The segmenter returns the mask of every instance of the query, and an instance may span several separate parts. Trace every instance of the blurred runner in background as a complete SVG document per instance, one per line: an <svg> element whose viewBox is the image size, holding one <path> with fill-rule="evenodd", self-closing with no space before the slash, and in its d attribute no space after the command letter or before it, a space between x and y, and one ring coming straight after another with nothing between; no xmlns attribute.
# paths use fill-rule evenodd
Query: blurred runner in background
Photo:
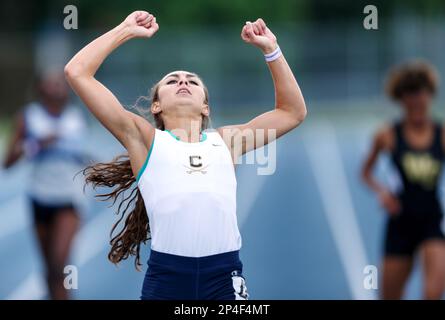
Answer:
<svg viewBox="0 0 445 320"><path fill-rule="evenodd" d="M18 114L4 162L4 167L8 168L15 164L23 156L32 162L33 167L31 176L29 180L28 193L33 213L35 229L43 257L46 270L46 277L50 299L68 299L68 294L63 285L63 270L68 261L71 244L79 225L79 207L83 197L81 179L73 179L85 163L85 156L83 152L86 123L81 111L69 103L69 90L62 72L49 71L39 77L36 84L38 100L30 103Z"/></svg>
<svg viewBox="0 0 445 320"><path fill-rule="evenodd" d="M442 125L433 120L431 116L431 107L438 85L438 77L435 69L427 63L415 61L403 65L394 69L390 74L387 85L387 94L401 106L402 114L400 119L380 129L375 136L372 148L364 163L363 174L364 180L369 187L376 192L382 205L388 214L383 265L383 279L382 298L387 299L400 299L403 295L403 290L412 269L414 256L418 251L422 257L424 277L424 299L440 299L444 291L445 281L445 247L444 234L441 228L443 214L438 193L438 186L444 158L444 130ZM401 181L401 189L391 192L373 177L372 170L380 152L388 152Z"/></svg>

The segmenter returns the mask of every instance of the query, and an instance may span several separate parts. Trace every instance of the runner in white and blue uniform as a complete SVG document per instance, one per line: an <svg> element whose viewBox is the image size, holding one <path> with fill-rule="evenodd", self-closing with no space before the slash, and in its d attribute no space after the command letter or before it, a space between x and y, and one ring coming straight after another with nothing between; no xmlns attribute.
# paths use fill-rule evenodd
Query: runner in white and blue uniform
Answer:
<svg viewBox="0 0 445 320"><path fill-rule="evenodd" d="M236 216L236 180L234 166L241 155L266 144L295 128L304 120L306 113L304 99L293 74L279 48L275 36L267 27L262 19L246 23L240 35L244 41L257 47L263 52L274 82L276 97L274 110L265 113L244 124L221 127L214 130L208 129L210 111L207 88L196 74L184 71L171 72L162 78L152 89L150 110L155 120L155 126L140 116L125 110L114 95L93 76L108 54L131 38L151 38L159 27L154 16L144 11L136 11L129 15L120 25L96 39L76 54L65 68L65 74L71 86L96 118L118 139L128 152L128 160L117 158L114 162L88 167L86 180L97 186L115 187L113 191L103 197L116 199L136 181L137 185L131 192L134 208L125 216L126 208L119 221L125 221L121 231L112 238L109 259L116 264L134 254L139 267L139 246L151 236L151 251L141 295L141 299L201 299L224 300L247 299L248 295L239 254L242 243Z"/></svg>
<svg viewBox="0 0 445 320"><path fill-rule="evenodd" d="M192 143L184 142L170 132L157 129L146 161L137 178L139 188L143 197L149 218L151 231L151 252L148 270L144 284L142 295L143 299L172 298L171 293L175 293L174 297L181 298L193 297L199 299L231 299L235 293L237 298L248 298L242 274L242 265L238 255L241 244L241 238L238 228L236 216L236 180L231 155L218 131L206 131L202 133L200 142Z"/></svg>
<svg viewBox="0 0 445 320"><path fill-rule="evenodd" d="M25 107L24 112L25 137L24 142L28 152L29 158L32 162L32 174L29 184L28 193L34 205L41 207L80 207L83 197L81 180L73 178L85 164L85 156L84 149L86 124L80 110L73 105L66 104L58 113L51 113L46 106L39 102L33 102ZM53 219L53 215L46 212L51 210L42 210L35 213L35 221L48 222ZM39 147L39 141L52 140L45 148Z"/></svg>
<svg viewBox="0 0 445 320"><path fill-rule="evenodd" d="M68 294L63 285L63 270L68 261L71 244L79 224L79 210L84 198L81 179L74 179L75 175L85 166L84 141L86 130L86 123L80 110L73 105L68 104L68 87L62 73L49 72L41 77L38 84L39 100L28 104L18 116L15 128L5 160L5 167L10 167L24 155L30 163L32 167L27 190L33 214L35 228L44 259L49 295L52 299L68 299Z"/></svg>

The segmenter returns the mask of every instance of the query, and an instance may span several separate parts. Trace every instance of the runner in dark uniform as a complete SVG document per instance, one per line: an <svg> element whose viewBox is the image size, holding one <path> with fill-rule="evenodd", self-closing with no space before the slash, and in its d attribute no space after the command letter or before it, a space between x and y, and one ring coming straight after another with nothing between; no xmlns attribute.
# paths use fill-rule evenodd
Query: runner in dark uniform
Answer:
<svg viewBox="0 0 445 320"><path fill-rule="evenodd" d="M365 182L378 196L388 215L384 245L382 288L382 298L387 299L398 299L402 297L405 284L411 272L415 255L419 252L422 259L424 286L423 296L427 299L441 299L445 288L445 239L442 227L442 210L439 198L439 183L444 155L444 131L441 125L435 122L429 114L433 98L437 90L438 78L434 67L422 62L411 62L394 69L390 75L387 87L388 95L400 105L402 110L401 120L380 129L375 136L372 148L365 162L362 173ZM372 170L381 151L389 153L401 181L399 191L390 191L376 180L372 174Z"/></svg>
<svg viewBox="0 0 445 320"><path fill-rule="evenodd" d="M441 229L442 218L443 214L438 195L438 184L444 156L442 145L442 126L433 122L433 137L431 145L424 148L414 148L404 137L403 122L397 122L394 126L395 142L394 149L391 154L391 158L401 178L403 187L397 195L402 210L388 222L385 244L385 254L390 255L413 255L418 247L426 240L435 238L443 239L444 235Z"/></svg>

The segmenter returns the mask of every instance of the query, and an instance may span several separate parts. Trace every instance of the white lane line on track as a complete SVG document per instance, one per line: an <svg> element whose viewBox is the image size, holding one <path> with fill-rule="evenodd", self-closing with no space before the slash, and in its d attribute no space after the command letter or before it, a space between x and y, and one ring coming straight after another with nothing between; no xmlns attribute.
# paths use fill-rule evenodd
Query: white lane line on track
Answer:
<svg viewBox="0 0 445 320"><path fill-rule="evenodd" d="M322 202L331 231L342 262L350 290L354 299L377 299L375 291L365 289L363 284L364 276L363 272L364 268L368 263L365 247L363 243L346 176L337 140L336 139L335 130L329 122L321 122L320 124L312 126L310 132L305 130L305 137L304 141L312 169L321 197Z"/></svg>
<svg viewBox="0 0 445 320"><path fill-rule="evenodd" d="M237 190L237 214L238 224L240 228L245 224L249 216L250 215L264 185L271 175L277 173L275 170L269 174L265 174L266 165L272 165L271 161L275 161L274 165L276 170L276 162L279 157L279 151L277 145L278 141L273 143L277 144L274 147L264 146L248 153L243 156L242 161L237 170L237 177L238 185L245 186L242 190ZM261 167L263 170L263 174L259 174ZM271 152L275 152L275 154L271 154Z"/></svg>
<svg viewBox="0 0 445 320"><path fill-rule="evenodd" d="M15 233L24 229L31 224L31 220L28 213L29 211L28 209L27 198L25 194L19 194L0 206L0 217L1 221L0 226L0 239Z"/></svg>
<svg viewBox="0 0 445 320"><path fill-rule="evenodd" d="M84 225L77 235L73 246L72 263L79 269L100 253L108 244L108 238L111 225L115 218L111 209L105 209L97 214L91 221ZM32 300L43 299L46 294L46 290L44 280L39 272L34 271L25 278L6 298L8 300Z"/></svg>

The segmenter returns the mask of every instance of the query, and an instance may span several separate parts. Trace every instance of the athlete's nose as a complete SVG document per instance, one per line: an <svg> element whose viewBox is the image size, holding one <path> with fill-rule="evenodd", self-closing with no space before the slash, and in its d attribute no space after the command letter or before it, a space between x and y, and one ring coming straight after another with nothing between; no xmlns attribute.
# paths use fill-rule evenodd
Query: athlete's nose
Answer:
<svg viewBox="0 0 445 320"><path fill-rule="evenodd" d="M187 87L189 84L188 80L180 80L178 84L179 84L180 87L182 84L185 84Z"/></svg>

